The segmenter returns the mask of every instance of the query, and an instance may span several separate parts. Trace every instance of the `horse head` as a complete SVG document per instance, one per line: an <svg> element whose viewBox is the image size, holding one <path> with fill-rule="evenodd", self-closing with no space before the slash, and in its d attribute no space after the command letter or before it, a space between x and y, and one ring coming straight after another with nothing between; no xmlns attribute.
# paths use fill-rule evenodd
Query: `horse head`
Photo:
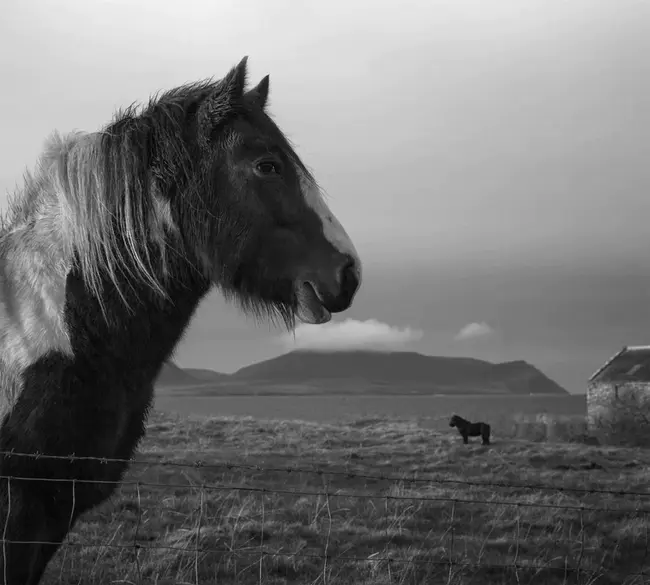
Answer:
<svg viewBox="0 0 650 585"><path fill-rule="evenodd" d="M246 62L246 57L197 103L194 125L199 162L195 166L198 174L188 195L179 201L172 201L172 210L177 217L204 221L196 252L204 268L216 285L242 302L244 306L265 307L291 321L294 316L307 323L317 324L329 321L332 314L348 309L361 284L361 262L348 234L328 207L315 180L266 110L269 91L269 76L264 77L254 88L245 91ZM186 225L183 231L192 232L194 226Z"/></svg>

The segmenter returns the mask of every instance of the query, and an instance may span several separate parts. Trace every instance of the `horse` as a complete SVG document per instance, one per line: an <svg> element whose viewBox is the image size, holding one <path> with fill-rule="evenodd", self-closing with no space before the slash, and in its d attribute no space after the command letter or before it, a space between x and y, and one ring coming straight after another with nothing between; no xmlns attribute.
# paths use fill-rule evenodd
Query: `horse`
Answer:
<svg viewBox="0 0 650 585"><path fill-rule="evenodd" d="M472 423L455 414L451 418L449 422L449 427L456 427L463 439L464 444L468 444L468 437L476 437L481 436L483 445L490 445L490 427L489 423L479 422Z"/></svg>
<svg viewBox="0 0 650 585"><path fill-rule="evenodd" d="M293 329L297 321L319 325L348 309L361 285L361 261L348 234L326 204L319 185L267 111L269 75L246 91L246 56L222 78L192 82L158 94L144 104L119 110L100 132L54 133L46 142L35 171L26 173L24 185L13 195L0 225L0 527L3 534L1 568L5 585L37 585L50 561L81 515L105 502L116 491L143 436L158 374L184 334L201 300L214 289L246 314Z"/></svg>

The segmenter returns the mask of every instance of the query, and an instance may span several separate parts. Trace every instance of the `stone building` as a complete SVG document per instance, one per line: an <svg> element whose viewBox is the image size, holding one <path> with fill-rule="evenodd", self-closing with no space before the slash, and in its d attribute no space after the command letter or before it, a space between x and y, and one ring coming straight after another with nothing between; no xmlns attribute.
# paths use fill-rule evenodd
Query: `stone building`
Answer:
<svg viewBox="0 0 650 585"><path fill-rule="evenodd" d="M650 346L626 346L601 366L589 379L587 391L587 417L590 428L594 428L599 420L610 418L616 414L635 415L636 412L641 419L650 421Z"/></svg>

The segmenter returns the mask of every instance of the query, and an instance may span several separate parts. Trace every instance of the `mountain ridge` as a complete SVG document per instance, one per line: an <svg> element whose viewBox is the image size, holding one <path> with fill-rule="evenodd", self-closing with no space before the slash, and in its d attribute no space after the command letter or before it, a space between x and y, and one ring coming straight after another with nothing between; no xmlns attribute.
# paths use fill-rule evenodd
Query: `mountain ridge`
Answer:
<svg viewBox="0 0 650 585"><path fill-rule="evenodd" d="M183 369L174 364L166 364L157 382L161 387L212 386L215 390L235 387L241 390L249 386L257 388L274 388L279 391L285 386L295 388L303 385L320 388L325 394L340 384L366 388L394 388L401 393L410 389L419 393L434 394L570 394L566 390L533 365L523 360L517 360L495 363L475 358L459 356L431 356L412 351L375 351L369 350L323 351L294 350L290 352L245 366L230 375L206 369Z"/></svg>

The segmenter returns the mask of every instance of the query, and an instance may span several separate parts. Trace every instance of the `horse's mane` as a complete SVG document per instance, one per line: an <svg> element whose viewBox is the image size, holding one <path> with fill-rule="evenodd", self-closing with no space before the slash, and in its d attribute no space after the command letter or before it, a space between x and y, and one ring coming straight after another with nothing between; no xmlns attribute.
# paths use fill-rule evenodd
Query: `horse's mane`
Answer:
<svg viewBox="0 0 650 585"><path fill-rule="evenodd" d="M91 133L76 132L63 136L56 132L47 140L35 173L26 173L24 189L10 199L8 211L1 220L0 237L52 210L50 206L58 207L57 228L61 230L67 260L75 251L88 288L101 301L103 271L107 269L111 283L121 293L119 273L147 285L153 290L165 296L164 273L153 268L149 250L153 239L163 259L167 251L167 240L165 230L170 231L170 217L162 199L155 196L161 182L170 173L189 179L192 171L192 162L186 138L185 120L188 111L211 91L216 89L218 83L210 80L185 85L153 97L145 107L133 105L116 113L113 120L100 131Z"/></svg>

